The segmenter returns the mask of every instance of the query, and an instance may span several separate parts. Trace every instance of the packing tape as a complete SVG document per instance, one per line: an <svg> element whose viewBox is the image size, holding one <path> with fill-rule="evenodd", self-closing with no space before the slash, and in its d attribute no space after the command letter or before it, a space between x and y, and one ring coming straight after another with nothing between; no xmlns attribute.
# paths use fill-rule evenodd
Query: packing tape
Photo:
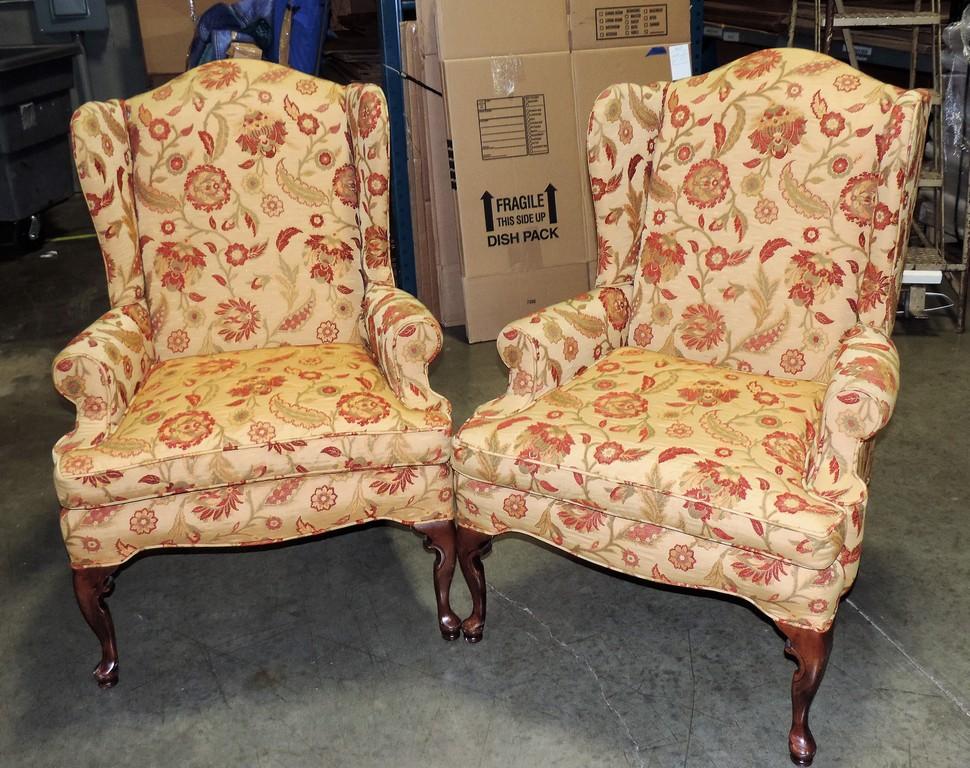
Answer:
<svg viewBox="0 0 970 768"><path fill-rule="evenodd" d="M521 58L516 56L504 56L500 57L491 57L490 62L494 92L498 96L510 96L515 92L521 68Z"/></svg>

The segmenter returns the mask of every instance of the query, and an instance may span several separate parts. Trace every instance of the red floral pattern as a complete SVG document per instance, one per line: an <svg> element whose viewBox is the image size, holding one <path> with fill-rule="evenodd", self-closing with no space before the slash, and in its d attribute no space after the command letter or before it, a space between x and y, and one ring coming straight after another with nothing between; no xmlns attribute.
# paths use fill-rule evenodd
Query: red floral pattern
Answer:
<svg viewBox="0 0 970 768"><path fill-rule="evenodd" d="M320 324L333 323L329 342L361 343L359 312L367 284L393 284L387 250L388 142L383 94L375 86L323 84L314 90L293 88L300 73L276 69L264 62L242 61L196 68L163 87L123 102L84 104L71 123L78 171L102 246L113 303L147 302L156 338L174 341L159 348L161 358L276 345L316 343ZM358 314L334 312L335 304L349 301L357 306ZM197 315L193 324L183 322L190 310Z"/></svg>
<svg viewBox="0 0 970 768"><path fill-rule="evenodd" d="M446 463L411 467L402 483L402 470L390 468L343 471L320 476L301 476L206 491L191 491L153 498L150 508L124 504L98 508L102 516L96 520L87 509L79 508L62 509L60 526L73 567L121 564L142 551L167 547L225 547L277 543L380 520L389 520L409 524L436 519L449 519L453 514L452 476Z"/></svg>
<svg viewBox="0 0 970 768"><path fill-rule="evenodd" d="M903 92L859 75L836 61L818 59L809 51L770 51L708 74L669 84L614 86L595 104L589 136L590 177L606 186L596 206L601 273L597 285L634 284L632 329L643 328L629 340L653 350L675 351L686 357L784 377L824 379L842 333L859 319L881 328L891 324L908 219L917 173L925 105L920 92ZM618 139L623 122L636 125L637 139L626 145ZM783 289L793 303L779 301L774 292ZM804 357L801 365L789 351L798 349Z"/></svg>
<svg viewBox="0 0 970 768"><path fill-rule="evenodd" d="M448 403L430 388L426 369L440 348L440 328L421 303L394 288L387 246L389 157L386 108L379 88L367 85L338 86L262 61L217 61L192 70L163 87L127 101L85 104L70 125L78 172L103 252L113 309L72 342L54 362L55 386L78 407L77 426L55 446L55 482L61 500L64 538L75 566L119 564L147 547L264 544L382 518L409 523L452 516Z"/></svg>
<svg viewBox="0 0 970 768"><path fill-rule="evenodd" d="M741 546L810 567L828 567L839 553L844 537L844 509L832 500L813 495L805 483L805 469L815 437L825 386L740 373L630 347L613 351L557 389L545 394L511 418L496 420L485 406L457 434L453 464L460 477L478 478L522 492L551 493L562 500L619 517L657 524L716 542ZM793 519L791 499L797 500L799 516ZM775 399L772 406L765 405L767 393ZM611 391L598 394L605 383ZM686 430L696 439L683 439Z"/></svg>
<svg viewBox="0 0 970 768"><path fill-rule="evenodd" d="M459 523L488 534L521 530L602 565L653 580L732 593L751 601L775 620L820 630L830 626L841 596L856 577L863 535L869 438L889 420L898 387L898 359L889 339L926 125L926 95L887 87L828 57L798 49L760 51L713 72L674 83L612 86L599 97L589 123L588 154L598 233L598 286L592 293L511 324L499 338L499 352L510 369L508 393L480 407L455 438ZM592 296L622 296L623 327L613 328ZM505 508L510 492L522 501Z"/></svg>
<svg viewBox="0 0 970 768"><path fill-rule="evenodd" d="M203 489L217 477L223 482L250 483L260 479L358 468L443 463L450 455L448 410L405 407L394 394L377 366L363 347L338 344L323 346L282 348L175 359L158 363L146 377L117 425L93 445L85 446L68 439L59 444L59 460L55 480L63 507L120 503L177 491Z"/></svg>

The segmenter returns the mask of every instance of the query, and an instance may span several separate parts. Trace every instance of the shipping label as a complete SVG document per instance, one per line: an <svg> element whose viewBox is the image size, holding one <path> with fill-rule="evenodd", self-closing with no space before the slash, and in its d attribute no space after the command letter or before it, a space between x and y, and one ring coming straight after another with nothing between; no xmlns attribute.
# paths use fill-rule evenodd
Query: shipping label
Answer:
<svg viewBox="0 0 970 768"><path fill-rule="evenodd" d="M595 9L596 39L600 41L655 37L667 35L668 31L667 8L666 4L622 7L604 7Z"/></svg>
<svg viewBox="0 0 970 768"><path fill-rule="evenodd" d="M477 104L482 160L503 159L545 154L549 153L549 144L544 95L543 94L479 99Z"/></svg>

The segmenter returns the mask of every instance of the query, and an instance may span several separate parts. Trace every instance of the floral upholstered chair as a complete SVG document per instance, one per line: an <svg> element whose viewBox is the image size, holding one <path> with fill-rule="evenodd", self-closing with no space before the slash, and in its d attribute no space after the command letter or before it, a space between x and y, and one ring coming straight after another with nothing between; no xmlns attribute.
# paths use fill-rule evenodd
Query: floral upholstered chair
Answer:
<svg viewBox="0 0 970 768"><path fill-rule="evenodd" d="M380 89L367 85L338 86L277 65L241 60L209 63L128 102L86 103L72 118L76 164L104 256L112 308L58 355L52 368L57 389L77 407L77 425L54 448L55 482L62 508L61 524L82 612L101 642L103 656L94 674L103 687L117 681L117 656L112 622L104 601L117 568L141 553L159 548L234 547L278 543L380 519L400 522L422 533L437 555L434 573L441 633L457 638L460 625L447 597L455 563L449 403L430 388L426 369L441 347L441 329L421 303L394 287L388 252L388 135L386 105Z"/></svg>
<svg viewBox="0 0 970 768"><path fill-rule="evenodd" d="M654 581L728 593L748 600L778 625L796 662L790 749L794 761L807 766L816 751L806 717L826 664L839 600L856 578L862 544L871 439L890 418L899 384L897 355L890 337L925 132L925 95L884 85L822 54L786 48L758 52L708 74L673 83L613 86L599 96L589 122L588 153L598 231L598 280L593 291L507 326L497 344L510 373L507 394L480 407L454 438L459 561L473 591L474 611L462 624L467 640L481 639L486 614L482 558L497 534L517 530L608 568Z"/></svg>

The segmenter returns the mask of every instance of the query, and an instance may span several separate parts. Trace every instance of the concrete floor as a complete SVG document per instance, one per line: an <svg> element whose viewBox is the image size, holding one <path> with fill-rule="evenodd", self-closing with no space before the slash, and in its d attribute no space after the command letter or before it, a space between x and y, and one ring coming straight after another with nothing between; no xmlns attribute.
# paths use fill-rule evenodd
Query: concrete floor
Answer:
<svg viewBox="0 0 970 768"><path fill-rule="evenodd" d="M74 604L50 476L50 447L73 423L73 410L52 391L48 370L53 355L107 305L96 241L57 242L58 257L0 262L0 467L0 592L6 609L0 627L0 766L380 766L563 767L617 766L749 768L785 766L791 665L783 656L780 636L750 608L730 600L658 588L607 574L521 539L500 539L485 565L491 582L489 624L483 644L445 643L436 634L430 580L431 560L414 536L397 527L372 527L272 551L231 554L178 554L140 560L122 574L111 602L121 650L121 684L103 692L89 678L97 646ZM970 337L958 337L941 321L932 326L916 323L896 332L904 367L902 399L877 453L861 578L840 613L831 663L813 710L819 768L966 767L970 762L970 542L966 512L970 419L967 414ZM491 343L469 346L452 333L431 379L453 401L458 420L504 388L504 374ZM54 212L54 233L87 226L77 202ZM463 616L469 606L462 582L455 581L455 602Z"/></svg>

